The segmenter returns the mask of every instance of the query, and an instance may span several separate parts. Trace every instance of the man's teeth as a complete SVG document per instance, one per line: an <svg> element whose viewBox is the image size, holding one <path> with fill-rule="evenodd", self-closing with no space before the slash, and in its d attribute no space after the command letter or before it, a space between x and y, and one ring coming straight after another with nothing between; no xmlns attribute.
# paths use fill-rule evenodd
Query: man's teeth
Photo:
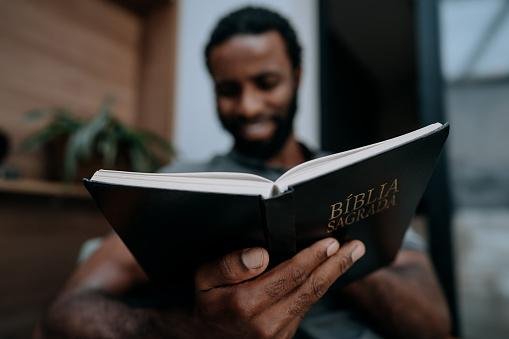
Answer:
<svg viewBox="0 0 509 339"><path fill-rule="evenodd" d="M265 132L270 126L270 124L266 122L259 122L257 123L251 123L246 125L245 128L245 132L251 134L257 134Z"/></svg>

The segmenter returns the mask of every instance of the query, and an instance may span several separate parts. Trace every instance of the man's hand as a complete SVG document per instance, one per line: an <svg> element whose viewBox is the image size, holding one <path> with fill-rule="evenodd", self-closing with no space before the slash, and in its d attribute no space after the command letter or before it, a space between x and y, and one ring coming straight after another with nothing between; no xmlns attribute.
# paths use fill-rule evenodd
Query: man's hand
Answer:
<svg viewBox="0 0 509 339"><path fill-rule="evenodd" d="M341 247L335 239L328 238L317 242L265 274L261 275L266 269L269 261L268 253L263 248L253 248L232 253L198 270L195 280L197 291L196 295L195 320L204 325L203 331L213 337L222 337L291 338L296 331L300 322L310 307L322 297L334 281L344 273L356 261L364 255L365 249L361 242L353 241L345 244Z"/></svg>
<svg viewBox="0 0 509 339"><path fill-rule="evenodd" d="M47 338L65 338L69 337L92 338L151 338L174 337L180 338L213 337L225 338L232 337L291 337L309 307L321 297L332 283L360 257L364 254L364 245L357 241L345 244L340 249L336 239L325 239L300 252L296 256L265 273L269 259L267 252L260 247L232 253L213 263L201 267L196 274L196 298L193 313L178 309L139 308L130 306L117 297L148 280L130 253L117 236L113 235L106 239L100 249L75 272L64 290L50 308L41 323L39 334Z"/></svg>

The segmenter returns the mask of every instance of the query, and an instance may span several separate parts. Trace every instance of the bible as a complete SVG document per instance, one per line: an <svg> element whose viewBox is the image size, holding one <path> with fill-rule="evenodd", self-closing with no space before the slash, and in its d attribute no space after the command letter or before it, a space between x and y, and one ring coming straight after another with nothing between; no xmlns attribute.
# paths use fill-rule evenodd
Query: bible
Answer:
<svg viewBox="0 0 509 339"><path fill-rule="evenodd" d="M366 254L336 282L336 286L346 284L390 263L399 251L406 231L428 183L449 131L449 124L435 123L409 133L377 143L308 161L288 170L274 182L253 174L220 172L178 173L145 173L99 170L89 179L83 179L85 186L112 227L132 253L151 280L163 284L190 281L197 267L232 251L256 246L265 247L269 251L271 267L291 257L300 250L325 237L336 237L340 243L353 239L361 240L366 246Z"/></svg>

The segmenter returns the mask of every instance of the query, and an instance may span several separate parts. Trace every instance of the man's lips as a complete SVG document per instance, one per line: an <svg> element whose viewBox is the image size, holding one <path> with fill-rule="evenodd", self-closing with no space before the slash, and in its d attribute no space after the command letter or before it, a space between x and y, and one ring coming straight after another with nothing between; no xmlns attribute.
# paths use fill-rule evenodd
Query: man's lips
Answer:
<svg viewBox="0 0 509 339"><path fill-rule="evenodd" d="M242 137L247 140L266 140L272 137L275 131L276 127L275 122L271 119L263 119L259 120L246 122L239 124L239 132Z"/></svg>

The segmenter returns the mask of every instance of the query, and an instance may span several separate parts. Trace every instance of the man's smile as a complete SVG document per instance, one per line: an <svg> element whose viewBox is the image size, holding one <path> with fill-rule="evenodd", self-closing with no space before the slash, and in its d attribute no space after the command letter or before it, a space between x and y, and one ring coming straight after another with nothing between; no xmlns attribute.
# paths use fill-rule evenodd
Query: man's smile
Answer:
<svg viewBox="0 0 509 339"><path fill-rule="evenodd" d="M266 140L270 139L273 135L277 127L275 121L269 117L265 117L267 118L258 119L250 121L246 121L239 125L239 133L244 140L257 141Z"/></svg>

